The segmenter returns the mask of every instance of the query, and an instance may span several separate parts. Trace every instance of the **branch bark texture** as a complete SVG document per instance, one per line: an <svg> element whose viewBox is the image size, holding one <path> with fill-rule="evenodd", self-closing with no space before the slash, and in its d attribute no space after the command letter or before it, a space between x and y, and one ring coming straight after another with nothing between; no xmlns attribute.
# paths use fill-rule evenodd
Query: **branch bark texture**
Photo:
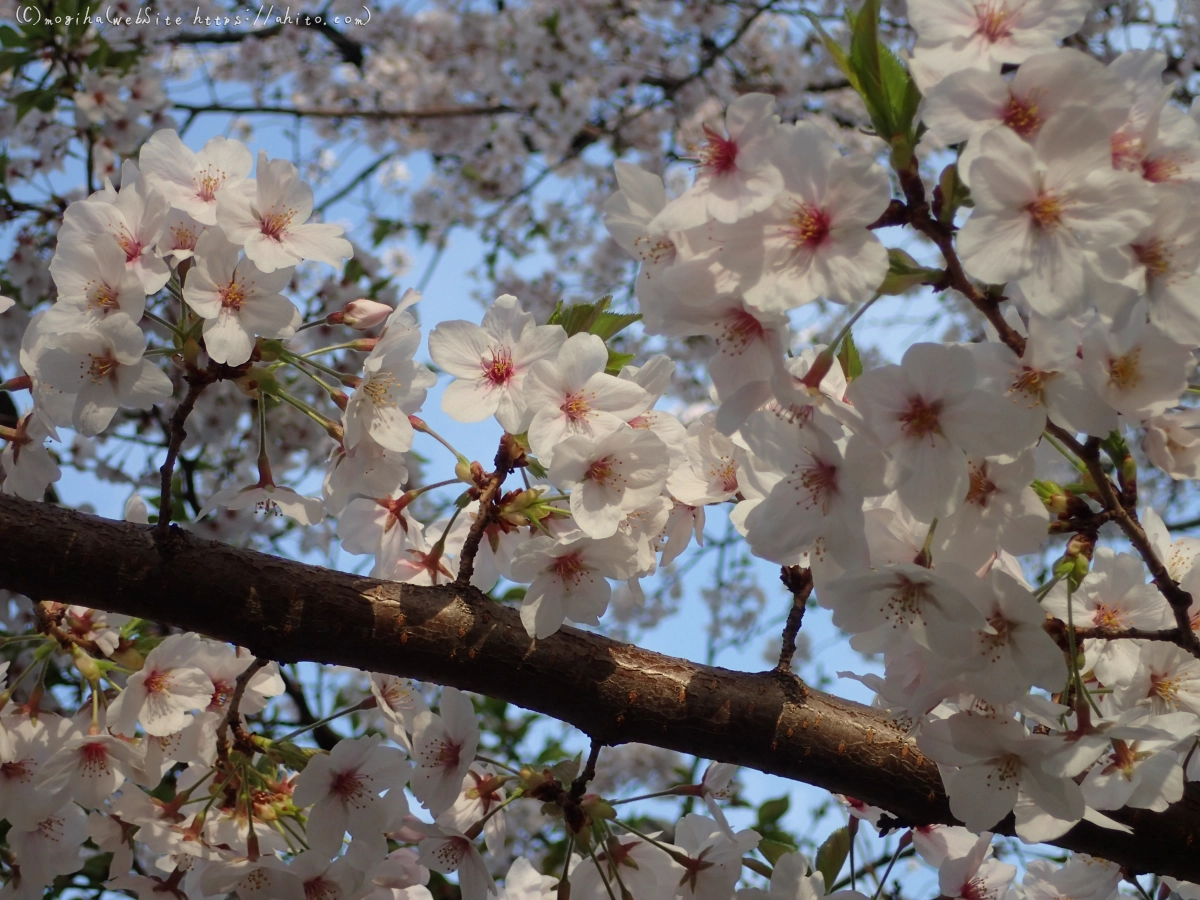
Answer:
<svg viewBox="0 0 1200 900"><path fill-rule="evenodd" d="M0 587L40 600L55 600L138 616L240 644L264 659L338 664L444 684L497 697L573 724L602 745L636 741L745 766L852 796L887 810L904 825L954 822L937 768L900 730L877 711L806 687L788 672L741 673L673 658L567 627L549 638L534 641L526 634L516 610L502 606L466 585L414 587L350 575L200 539L177 529L157 543L150 527L111 521L49 505L0 496ZM1082 822L1054 844L1114 860L1135 872L1151 871L1200 882L1200 795L1190 787L1184 799L1163 813L1124 809L1110 815L1135 829L1131 835ZM1011 833L1012 818L995 830Z"/></svg>

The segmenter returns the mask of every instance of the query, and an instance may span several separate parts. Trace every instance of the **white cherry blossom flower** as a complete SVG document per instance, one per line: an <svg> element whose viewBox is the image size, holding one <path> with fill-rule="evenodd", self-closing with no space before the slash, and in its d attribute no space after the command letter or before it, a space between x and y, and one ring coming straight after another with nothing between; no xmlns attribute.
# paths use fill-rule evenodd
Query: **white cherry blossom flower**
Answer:
<svg viewBox="0 0 1200 900"><path fill-rule="evenodd" d="M618 533L601 541L585 537L574 540L560 540L544 535L535 536L515 552L511 568L513 580L531 583L522 601L521 620L532 637L543 638L555 633L566 620L586 624L598 624L609 603L612 590L606 578L625 579L633 577L636 571L637 546L626 534Z"/></svg>
<svg viewBox="0 0 1200 900"><path fill-rule="evenodd" d="M1121 869L1117 864L1083 854L1073 854L1062 867L1049 860L1029 860L1021 886L1028 900L1110 900L1118 895L1118 885L1122 879Z"/></svg>
<svg viewBox="0 0 1200 900"><path fill-rule="evenodd" d="M980 138L979 155L969 170L975 209L959 235L958 249L967 274L990 283L1017 282L1034 310L1056 318L1082 310L1084 291L1084 250L1102 252L1129 242L1150 223L1151 198L1144 183L1132 174L1111 169L1108 127L1102 118L1087 107L1071 106L1046 121L1031 146L1006 127L997 127Z"/></svg>
<svg viewBox="0 0 1200 900"><path fill-rule="evenodd" d="M304 525L314 525L324 518L324 502L319 498L303 496L291 488L269 482L239 487L233 486L219 491L210 498L196 515L197 521L219 508L232 510L251 509L271 515L285 515Z"/></svg>
<svg viewBox="0 0 1200 900"><path fill-rule="evenodd" d="M961 857L949 856L939 867L939 885L942 896L956 900L1002 900L1017 871L1017 867L991 858L992 833L984 832L966 855Z"/></svg>
<svg viewBox="0 0 1200 900"><path fill-rule="evenodd" d="M1042 604L1045 610L1065 623L1070 619L1076 627L1097 629L1102 632L1113 633L1133 628L1149 630L1171 627L1174 621L1170 608L1155 586L1147 583L1144 564L1138 557L1127 553L1118 553L1107 547L1096 547L1090 570L1070 597L1070 617L1068 613L1067 585L1061 582L1048 593ZM1139 643L1133 641L1090 639L1083 642L1086 664L1107 685L1129 681L1138 666Z"/></svg>
<svg viewBox="0 0 1200 900"><path fill-rule="evenodd" d="M346 448L352 448L368 436L387 451L402 452L411 449L414 435L408 416L421 408L429 388L436 384L436 376L425 366L413 359L420 341L420 333L416 326L401 322L391 327L365 360L362 382L356 387L346 407L343 417Z"/></svg>
<svg viewBox="0 0 1200 900"><path fill-rule="evenodd" d="M291 279L292 269L277 268L266 274L250 259L240 257L239 248L214 230L203 234L196 244L196 261L187 278L183 293L185 301L204 320L203 333L206 350L214 361L233 366L241 365L251 358L255 334L271 338L290 337L294 332L295 305L280 293Z"/></svg>
<svg viewBox="0 0 1200 900"><path fill-rule="evenodd" d="M87 244L71 242L59 245L50 264L50 271L58 291L56 309L74 311L80 316L80 327L117 311L123 312L135 323L141 319L144 311L146 294L138 275L126 267L125 254L115 239L106 234L100 234Z"/></svg>
<svg viewBox="0 0 1200 900"><path fill-rule="evenodd" d="M557 445L549 474L550 481L561 489L570 491L570 506L574 520L589 537L600 539L612 536L627 515L645 506L660 494L667 474L668 458L666 445L653 433L624 426L596 442L582 436L571 436Z"/></svg>
<svg viewBox="0 0 1200 900"><path fill-rule="evenodd" d="M1084 375L1093 389L1116 411L1128 416L1146 418L1159 415L1175 404L1186 387L1189 374L1194 366L1190 347L1179 344L1146 321L1144 313L1134 310L1126 327L1114 330L1096 321L1085 330L1082 350Z"/></svg>
<svg viewBox="0 0 1200 900"><path fill-rule="evenodd" d="M503 787L504 780L491 765L474 763L462 780L459 794L453 805L437 818L438 824L464 832L485 819L484 826L485 843L489 851L494 854L502 853L505 843L507 819L503 810L497 811L500 804L504 803L506 793Z"/></svg>
<svg viewBox="0 0 1200 900"><path fill-rule="evenodd" d="M414 731L416 715L428 710L428 706L412 681L387 674L371 673L370 680L372 693L384 718L385 729L389 737L411 754L411 746L409 735Z"/></svg>
<svg viewBox="0 0 1200 900"><path fill-rule="evenodd" d="M434 816L439 816L453 805L475 757L479 739L479 728L473 705L468 697L456 689L448 687L443 689L439 715L423 709L413 720L412 753L416 766L410 778L410 789Z"/></svg>
<svg viewBox="0 0 1200 900"><path fill-rule="evenodd" d="M684 868L676 894L683 900L729 900L741 875L743 856L752 852L757 847L760 837L756 832L746 829L730 835L714 820L695 814L687 814L676 825L674 844L686 857L686 861L674 860Z"/></svg>
<svg viewBox="0 0 1200 900"><path fill-rule="evenodd" d="M207 709L214 691L214 685L207 675L193 664L192 657L199 647L200 639L196 634L187 633L168 636L147 655L142 668L129 677L126 686L109 708L109 716L114 732L132 737L139 722L149 736L167 736L182 730L187 723L189 711Z"/></svg>
<svg viewBox="0 0 1200 900"><path fill-rule="evenodd" d="M571 336L562 345L555 360L541 359L533 364L524 383L527 407L535 411L528 432L531 450L544 464L552 464L554 450L567 436L580 435L596 441L617 430L652 405L653 399L645 390L636 384L605 373L609 353L602 339L595 335L581 333Z"/></svg>
<svg viewBox="0 0 1200 900"><path fill-rule="evenodd" d="M308 814L307 838L310 845L331 856L340 846L347 831L355 838L377 838L388 823L389 811L380 795L384 792L401 795L411 767L398 749L380 745L382 739L378 734L359 738L338 741L328 755L315 755L296 779L293 800L298 807L312 807Z"/></svg>
<svg viewBox="0 0 1200 900"><path fill-rule="evenodd" d="M741 292L748 304L765 311L782 312L824 297L839 303L854 304L868 300L883 281L888 269L887 251L868 226L880 217L891 201L891 188L886 172L869 157L842 157L827 134L814 123L802 122L786 130L779 151L785 188L768 208L746 221L715 229L714 239L720 247L712 256L717 265L738 275Z"/></svg>
<svg viewBox="0 0 1200 900"><path fill-rule="evenodd" d="M821 900L826 896L823 876L818 870L809 875L810 864L807 858L800 852L788 852L779 857L773 868L769 890L757 888L744 888L737 891L736 900ZM827 895L841 900L862 900L863 895L855 891L840 891Z"/></svg>
<svg viewBox="0 0 1200 900"><path fill-rule="evenodd" d="M217 223L230 241L244 248L248 258L264 273L289 268L304 260L312 260L338 267L353 254L353 246L342 235L344 230L339 226L308 222L313 210L313 191L301 178L295 165L284 159L268 160L266 152L260 149L253 188L221 191L216 194Z"/></svg>
<svg viewBox="0 0 1200 900"><path fill-rule="evenodd" d="M46 348L38 360L37 375L46 385L74 399L70 421L55 424L71 424L83 434L94 435L106 429L119 407L147 409L171 396L174 387L164 372L150 360L143 358L147 338L127 315L114 313L93 324L86 330L65 333L48 339Z"/></svg>
<svg viewBox="0 0 1200 900"><path fill-rule="evenodd" d="M535 325L533 314L524 312L516 297L507 294L499 297L488 309L480 326L461 320L442 322L429 334L429 351L434 363L455 377L443 395L442 408L457 421L474 422L494 416L507 432L518 435L528 428L534 411L527 406L523 386L530 367L538 360L556 358L567 334L559 325Z"/></svg>
<svg viewBox="0 0 1200 900"><path fill-rule="evenodd" d="M457 831L434 826L426 829L431 834L419 843L420 862L431 870L446 874L457 872L463 900L483 900L498 892L488 868L473 841Z"/></svg>
<svg viewBox="0 0 1200 900"><path fill-rule="evenodd" d="M967 345L975 359L981 388L1005 397L1021 420L1018 427L1022 433L1037 437L1045 428L1047 419L1077 432L1105 436L1117 427L1117 416L1085 379L1079 351L1083 336L1082 329L1070 320L1057 321L1033 312L1029 315L1027 339L1023 355L1019 358L1004 344L996 340Z"/></svg>
<svg viewBox="0 0 1200 900"><path fill-rule="evenodd" d="M121 189L115 192L110 186L85 200L70 204L64 213L63 224L58 236L59 246L80 245L85 246L98 236L107 235L115 240L125 255L127 269L139 278L146 294L154 294L166 284L170 276L170 270L164 261L156 255L155 249L164 228L169 209L166 199L143 178L134 162L126 159L121 170Z"/></svg>
<svg viewBox="0 0 1200 900"><path fill-rule="evenodd" d="M771 94L753 93L740 96L728 106L725 116L727 137L704 125L706 142L699 151L699 169L694 184L680 197L667 205L649 225L652 230L680 230L702 225L709 217L725 223L734 223L769 206L782 189L783 181L776 161L779 157L777 143L782 128L775 110L775 99Z"/></svg>
<svg viewBox="0 0 1200 900"><path fill-rule="evenodd" d="M733 498L739 490L737 448L730 438L720 433L713 425L710 416L689 425L686 447L688 456L687 464L673 469L667 476L666 487L678 501L693 507L723 502Z"/></svg>
<svg viewBox="0 0 1200 900"><path fill-rule="evenodd" d="M1174 479L1200 479L1200 409L1192 408L1176 411L1169 411L1144 421L1145 434L1142 446L1149 461Z"/></svg>
<svg viewBox="0 0 1200 900"><path fill-rule="evenodd" d="M223 191L245 189L253 163L249 150L239 141L219 136L212 137L198 153L185 145L174 130L162 129L155 132L141 148L139 161L143 175L150 184L159 190L173 207L188 214L203 225L217 225L217 197Z"/></svg>
<svg viewBox="0 0 1200 900"><path fill-rule="evenodd" d="M1008 462L971 456L967 460L969 485L965 500L953 514L939 522L935 535L941 558L950 559L967 568L977 569L992 557L998 547L1017 556L1037 552L1045 541L1049 524L1049 512L1030 486L1035 470L1035 454L1030 449Z"/></svg>
<svg viewBox="0 0 1200 900"><path fill-rule="evenodd" d="M1064 823L1059 835L1083 817L1085 806L1080 788L1072 781L1047 773L1041 764L1058 745L1056 738L1045 735L1031 735L1015 720L959 713L923 726L917 745L939 764L954 815L969 829L978 833L994 826L1013 811L1021 794L1032 801L1036 808ZM1019 816L1017 822L1018 835L1026 833L1029 821ZM1038 839L1049 840L1057 836L1052 834Z"/></svg>
<svg viewBox="0 0 1200 900"><path fill-rule="evenodd" d="M0 456L0 467L3 471L3 483L0 487L4 494L15 495L27 500L40 500L44 497L47 487L61 477L61 470L45 446L45 442L51 435L46 423L37 414L29 413L18 421L15 438L7 442Z"/></svg>
<svg viewBox="0 0 1200 900"><path fill-rule="evenodd" d="M675 895L683 877L682 867L660 848L632 834L623 834L609 837L602 846L596 846L593 858L580 859L570 870L573 897L577 900L603 900L609 896L605 884L622 884L629 893L638 900L668 900Z"/></svg>
<svg viewBox="0 0 1200 900"><path fill-rule="evenodd" d="M874 652L896 644L906 636L936 654L953 657L962 656L970 650L970 629L984 630L989 626L956 583L972 577L963 570L941 567L936 571L910 563L887 566L877 571L854 571L826 584L817 594L822 605L833 609L833 624L852 633L851 645L863 652ZM957 577L952 582L942 572L953 571Z"/></svg>
<svg viewBox="0 0 1200 900"><path fill-rule="evenodd" d="M1018 452L1031 444L1037 436L1021 426L1022 418L1005 399L976 388L976 368L970 352L963 347L920 343L909 346L900 365L880 366L852 381L847 394L884 447L888 448L903 473L898 488L900 498L914 514L925 521L954 512L963 503L971 483L964 451L976 457Z"/></svg>
<svg viewBox="0 0 1200 900"><path fill-rule="evenodd" d="M1147 707L1157 716L1182 710L1200 717L1200 661L1180 647L1165 642L1153 641L1143 643L1140 649L1137 668L1127 683L1115 685L1113 698L1120 707L1126 709L1134 706Z"/></svg>
<svg viewBox="0 0 1200 900"><path fill-rule="evenodd" d="M1059 40L1078 31L1091 7L1088 0L987 0L983 3L967 0L908 0L907 8L909 19L918 36L913 61L914 75L923 91L951 73L964 69L998 71L1003 63L1021 63L1036 53L1053 50Z"/></svg>
<svg viewBox="0 0 1200 900"><path fill-rule="evenodd" d="M16 890L11 896L36 898L43 894L43 889L51 886L56 877L78 871L86 862L79 851L87 837L87 815L81 808L73 803L68 803L35 824L10 828L6 839L9 849L19 870L19 880L15 873L6 890Z"/></svg>
<svg viewBox="0 0 1200 900"><path fill-rule="evenodd" d="M866 462L846 458L836 443L817 427L800 427L769 411L754 414L740 432L751 452L747 468L757 473L765 488L768 480L774 481L766 497L745 515L746 536L753 554L786 565L801 553L810 551L818 538L834 560L847 569L864 567L869 559L864 538L863 493L874 479L864 478Z"/></svg>
<svg viewBox="0 0 1200 900"><path fill-rule="evenodd" d="M37 782L40 789L51 793L62 791L84 807L97 808L127 780L137 778L144 751L127 741L108 733L84 734L68 739L39 769Z"/></svg>

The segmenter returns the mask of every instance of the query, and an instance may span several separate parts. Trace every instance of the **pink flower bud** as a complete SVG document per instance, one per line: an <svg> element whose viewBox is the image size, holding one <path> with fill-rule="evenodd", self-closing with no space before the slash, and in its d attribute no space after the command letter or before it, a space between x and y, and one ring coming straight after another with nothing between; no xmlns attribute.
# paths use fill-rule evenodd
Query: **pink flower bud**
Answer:
<svg viewBox="0 0 1200 900"><path fill-rule="evenodd" d="M349 303L342 311L342 323L354 329L363 330L369 329L383 323L392 312L392 307L382 303L364 298L360 298Z"/></svg>

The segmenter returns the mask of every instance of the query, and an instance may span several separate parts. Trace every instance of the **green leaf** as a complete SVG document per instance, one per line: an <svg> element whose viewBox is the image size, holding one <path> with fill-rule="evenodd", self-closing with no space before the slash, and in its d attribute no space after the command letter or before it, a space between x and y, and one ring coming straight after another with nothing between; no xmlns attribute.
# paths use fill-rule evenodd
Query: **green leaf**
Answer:
<svg viewBox="0 0 1200 900"><path fill-rule="evenodd" d="M50 93L51 101L53 101L53 93L37 89L33 89L17 94L12 100L16 115L17 123L34 108L44 101L44 95Z"/></svg>
<svg viewBox="0 0 1200 900"><path fill-rule="evenodd" d="M757 848L769 862L773 866L777 864L780 857L791 852L795 852L797 848L789 844L783 842L767 839L763 839L759 843Z"/></svg>
<svg viewBox="0 0 1200 900"><path fill-rule="evenodd" d="M605 370L606 374L618 375L623 368L631 363L636 359L636 355L632 353L624 353L609 348L608 353L608 359Z"/></svg>
<svg viewBox="0 0 1200 900"><path fill-rule="evenodd" d="M790 798L786 795L768 800L758 807L758 822L755 830L761 831L774 825L787 813L790 807Z"/></svg>
<svg viewBox="0 0 1200 900"><path fill-rule="evenodd" d="M24 36L15 29L8 25L0 26L0 46L8 48L24 48L27 46Z"/></svg>
<svg viewBox="0 0 1200 900"><path fill-rule="evenodd" d="M848 381L852 381L861 375L864 370L858 350L851 333L847 333L838 351L837 359Z"/></svg>
<svg viewBox="0 0 1200 900"><path fill-rule="evenodd" d="M823 875L826 892L834 884L849 854L851 843L851 836L847 827L843 827L836 830L823 842L816 855L815 868Z"/></svg>
<svg viewBox="0 0 1200 900"><path fill-rule="evenodd" d="M903 294L918 285L937 281L945 275L942 270L922 266L908 253L897 248L889 248L889 271L879 289L879 294L892 295Z"/></svg>
<svg viewBox="0 0 1200 900"><path fill-rule="evenodd" d="M876 131L887 140L896 134L889 96L884 86L878 31L879 0L866 0L854 19L850 45L849 64L857 76L860 94L863 98Z"/></svg>
<svg viewBox="0 0 1200 900"><path fill-rule="evenodd" d="M630 325L642 319L642 314L638 313L628 314L623 314L607 312L601 312L597 316L589 329L590 333L597 335L606 341L618 334Z"/></svg>

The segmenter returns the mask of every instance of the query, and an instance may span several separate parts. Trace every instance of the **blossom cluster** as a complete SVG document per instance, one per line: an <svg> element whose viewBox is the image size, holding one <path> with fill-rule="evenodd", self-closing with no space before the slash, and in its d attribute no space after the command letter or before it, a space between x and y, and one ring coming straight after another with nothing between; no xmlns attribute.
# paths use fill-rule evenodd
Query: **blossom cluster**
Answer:
<svg viewBox="0 0 1200 900"><path fill-rule="evenodd" d="M182 418L209 385L232 381L250 401L258 432L257 481L212 492L194 515L256 507L311 526L332 515L346 552L373 557L373 577L414 584L513 585L527 635L543 641L570 623L597 626L610 606L614 580L631 592L703 537L707 506L723 507L755 557L812 572L817 598L856 650L882 660L883 673L858 677L939 766L959 828L913 830L915 851L938 870L942 896L972 900L1007 893L1018 870L992 856L992 830L1011 814L1024 841L1054 841L1081 821L1125 831L1109 811L1168 808L1199 775L1200 678L1197 540L1173 538L1153 509L1138 510L1132 438L1171 479L1200 478L1196 411L1183 405L1200 340L1200 236L1187 213L1200 188L1200 117L1172 106L1162 53L1132 50L1105 64L1057 42L1081 26L1086 3L972 4L909 0L918 40L910 66L929 136L958 150L931 208L918 201L916 161L890 146L898 186L875 155L847 155L816 121L784 122L772 95L744 93L704 133L691 186L672 197L659 176L620 161L605 220L612 238L640 263L635 290L645 335L710 341L711 402L698 414L656 408L672 390L676 362L661 354L635 366L611 340L634 321L599 303L561 307L541 319L505 293L475 322L443 321L427 332L429 358L449 379L441 409L463 423L494 419L504 431L494 473L458 452L452 479L417 486L416 435L446 443L418 415L438 376L417 358L423 337L416 290L392 304L364 297L308 322L289 293L304 262L338 267L355 252L338 226L313 221L313 193L293 164L220 137L193 152L173 130L157 130L104 188L67 206L50 270L58 299L32 318L21 345L22 374L5 385L33 398L0 456L4 492L39 500L60 472L46 440L103 433L126 410L151 410L183 391ZM0 806L14 873L0 896L31 897L74 866L85 836L111 854L110 887L179 896L428 898L429 871L457 873L465 899L498 892L476 842L503 854L509 802L535 799L561 819L576 851L555 879L518 857L504 890L544 898L564 884L591 898L728 900L754 851L772 864L769 888L742 887L737 897L824 897L831 888L802 855L764 850L757 832L732 829L715 801L733 773L721 765L679 794L708 800L711 817L684 816L671 839L636 831L568 768L502 770L477 756L481 732L470 698L447 687L435 714L415 685L378 674L370 682L382 729L318 753L251 734L246 721L285 690L276 668L195 634L170 635L142 654L129 648L138 624L77 607L56 609L89 698L73 718L0 699ZM984 341L911 344L898 362L861 371L847 326L829 345L800 346L792 311L821 299L863 312L913 272L876 232L899 222L937 240L945 269L917 269L920 280L964 293L989 320ZM275 483L271 425L283 405L299 411L332 441L320 498ZM1080 856L1061 866L1030 864L1017 895L1109 899L1117 892L1118 867ZM1021 559L1046 554L1049 534L1073 535L1036 590ZM422 522L418 498L454 484L460 492L445 518ZM305 333L321 326L376 333L308 351ZM316 358L339 349L366 354L357 375ZM162 497L168 502L182 425L172 424ZM1111 522L1136 541L1130 552L1096 543ZM318 386L324 412L291 388L299 376ZM1052 481L1054 452L1069 460L1078 482ZM127 518L149 525L149 510L133 502ZM179 515L162 503L157 533ZM174 799L153 795L170 773ZM413 815L410 793L433 821ZM523 488L503 490L518 469Z"/></svg>

